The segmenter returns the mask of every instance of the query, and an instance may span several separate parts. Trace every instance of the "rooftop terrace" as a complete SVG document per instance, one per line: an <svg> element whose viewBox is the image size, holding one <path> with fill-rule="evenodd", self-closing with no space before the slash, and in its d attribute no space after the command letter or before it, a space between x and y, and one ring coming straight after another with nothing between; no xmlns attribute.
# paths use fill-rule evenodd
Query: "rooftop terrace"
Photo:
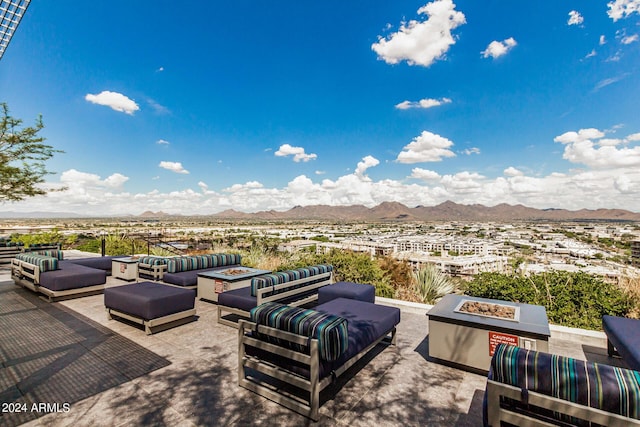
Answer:
<svg viewBox="0 0 640 427"><path fill-rule="evenodd" d="M379 300L384 304L397 304L403 309L395 346L379 345L372 353L354 366L323 394L320 419L317 423L237 386L237 330L216 323L216 305L197 300L197 321L148 336L143 329L115 320L107 320L102 294L48 304L31 292L13 284L6 266L0 273L0 403L23 403L22 412L6 412L5 405L0 416L0 426L164 425L179 426L210 425L273 425L284 426L317 425L381 426L434 425L478 426L482 424L482 403L486 377L436 363L428 358L428 323L425 314L431 306L401 303L391 300ZM600 333L552 326L549 352L597 362L620 365L620 360L607 357L605 335ZM109 277L107 286L123 285L122 281Z"/></svg>

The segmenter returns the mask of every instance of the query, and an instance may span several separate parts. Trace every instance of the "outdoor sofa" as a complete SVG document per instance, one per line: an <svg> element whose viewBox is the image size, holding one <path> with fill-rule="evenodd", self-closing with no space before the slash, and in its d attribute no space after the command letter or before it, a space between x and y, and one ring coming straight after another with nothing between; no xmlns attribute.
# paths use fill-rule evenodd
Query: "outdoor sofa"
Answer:
<svg viewBox="0 0 640 427"><path fill-rule="evenodd" d="M590 426L594 425L619 426L640 425L640 372L526 349L511 345L499 344L492 357L483 406L483 420L485 426L499 427L503 424L523 426L578 425Z"/></svg>
<svg viewBox="0 0 640 427"><path fill-rule="evenodd" d="M396 342L396 327L400 321L400 312L398 308L379 305L368 302L339 297L319 305L312 310L284 305L276 302L264 303L250 311L250 321L239 320L239 377L239 385L316 421L319 417L320 392L332 383L385 338L394 346Z"/></svg>
<svg viewBox="0 0 640 427"><path fill-rule="evenodd" d="M238 317L248 319L250 311L254 308L266 302L278 302L294 306L300 306L318 300L318 289L333 283L333 266L328 264L320 264L312 266L262 275L252 278L250 286L222 292L218 296L218 311L217 322L223 324L234 327L238 327L237 321L229 320L223 317L230 313Z"/></svg>
<svg viewBox="0 0 640 427"><path fill-rule="evenodd" d="M93 268L63 260L61 251L45 251L41 254L29 253L18 254L12 259L11 272L12 278L16 284L45 295L51 301L57 299L84 296L103 292L107 274L105 270Z"/></svg>
<svg viewBox="0 0 640 427"><path fill-rule="evenodd" d="M603 329L607 337L608 356L619 355L629 368L640 371L640 320L614 316L605 315L603 318Z"/></svg>
<svg viewBox="0 0 640 427"><path fill-rule="evenodd" d="M196 288L198 274L207 271L211 271L220 270L225 268L240 267L242 258L240 254L208 254L187 256L167 257L146 256L139 259L138 266L138 280L145 280L160 281L167 284L189 288Z"/></svg>

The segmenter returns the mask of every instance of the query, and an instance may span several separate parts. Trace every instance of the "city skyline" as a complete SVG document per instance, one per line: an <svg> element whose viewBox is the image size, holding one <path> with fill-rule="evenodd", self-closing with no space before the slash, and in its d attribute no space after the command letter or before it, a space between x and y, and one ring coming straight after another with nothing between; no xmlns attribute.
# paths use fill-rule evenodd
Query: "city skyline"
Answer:
<svg viewBox="0 0 640 427"><path fill-rule="evenodd" d="M229 209L246 212L289 209L297 205L374 205L393 200L408 206L435 206L447 200L462 204L520 204L535 208L589 209L614 208L640 212L640 120L637 113L640 84L640 1L521 3L436 0L347 4L333 1L310 4L289 1L267 4L242 1L231 4L185 3L178 9L170 1L73 4L32 3L0 64L0 102L7 102L12 114L30 125L40 113L46 127L41 133L54 148L64 150L46 164L55 174L47 177L48 187L68 189L21 202L0 204L0 212L75 212L90 215L139 214L146 210L180 214L213 214Z"/></svg>

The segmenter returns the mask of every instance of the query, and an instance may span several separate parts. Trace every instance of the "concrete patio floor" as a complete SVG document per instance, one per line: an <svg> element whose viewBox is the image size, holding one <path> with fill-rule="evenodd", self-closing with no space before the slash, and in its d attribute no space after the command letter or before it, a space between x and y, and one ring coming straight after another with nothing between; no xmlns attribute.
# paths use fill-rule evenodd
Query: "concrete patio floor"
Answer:
<svg viewBox="0 0 640 427"><path fill-rule="evenodd" d="M69 404L68 411L2 414L0 425L53 426L90 426L158 425L185 426L224 425L235 426L258 425L297 426L305 425L394 426L477 426L482 424L482 401L486 380L483 376L435 363L428 358L427 305L403 305L396 346L378 345L372 354L352 368L324 393L320 419L317 423L237 386L237 330L216 323L216 305L197 300L197 321L147 336L143 329L115 320L107 320L102 294L50 304L64 314L57 319L75 319L112 340L117 339L121 360L104 353L104 347L87 345L87 340L96 340L95 336L86 333L64 346L65 352L82 345L85 354L98 356L108 370L121 379L108 386L102 365L83 371L76 380L57 385L53 378L44 378L42 368L38 373L43 378L21 377L18 367L30 360L24 355L18 360L10 359L0 342L0 388L5 404L8 395L16 402L25 402L30 390L36 389L39 382L54 381L58 402L48 401L46 395L40 395L39 402ZM607 357L605 334L552 326L550 352L592 361L620 365L620 360ZM28 291L14 285L6 268L0 271L0 299L8 292L17 292L31 299ZM48 350L47 356L57 362L55 370L62 370L74 362L71 358L56 360L56 350ZM78 383L103 384L82 396L73 391ZM141 362L151 360L141 376L131 372L132 365L121 361ZM109 277L107 286L124 285L123 281ZM388 304L394 301L379 301Z"/></svg>

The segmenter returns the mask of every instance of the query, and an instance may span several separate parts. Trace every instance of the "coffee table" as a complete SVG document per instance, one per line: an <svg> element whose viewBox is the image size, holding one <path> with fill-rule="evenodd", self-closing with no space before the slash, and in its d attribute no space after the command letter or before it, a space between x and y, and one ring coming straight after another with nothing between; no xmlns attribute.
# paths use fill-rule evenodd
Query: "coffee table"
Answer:
<svg viewBox="0 0 640 427"><path fill-rule="evenodd" d="M218 301L218 295L223 292L231 290L250 286L252 278L261 275L271 273L271 271L239 266L218 270L199 273L197 280L197 297L201 299L216 302Z"/></svg>

